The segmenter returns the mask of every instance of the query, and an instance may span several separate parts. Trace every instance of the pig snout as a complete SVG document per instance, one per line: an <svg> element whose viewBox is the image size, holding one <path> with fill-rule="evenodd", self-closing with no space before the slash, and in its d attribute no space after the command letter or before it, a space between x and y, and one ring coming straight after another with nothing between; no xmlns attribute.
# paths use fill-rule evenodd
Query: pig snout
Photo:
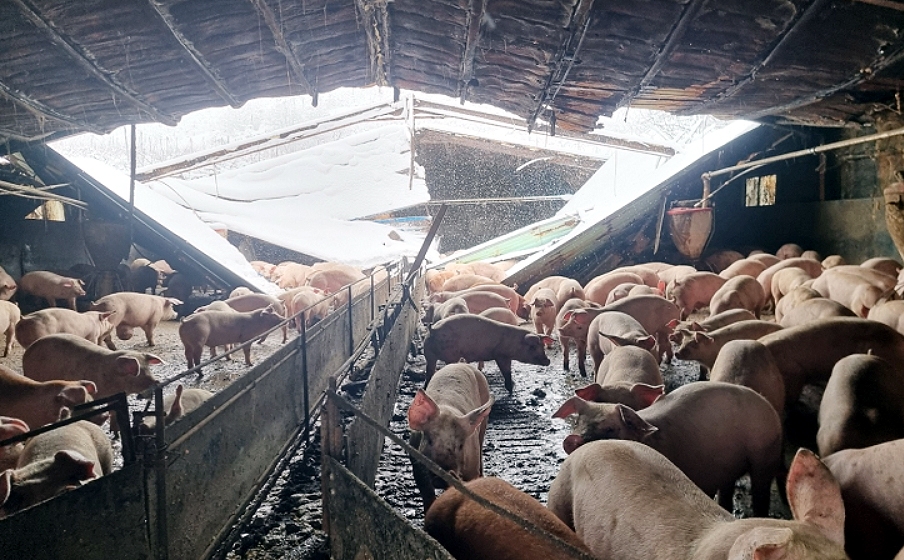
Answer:
<svg viewBox="0 0 904 560"><path fill-rule="evenodd" d="M582 436L578 434L571 434L564 439L563 444L563 448L567 454L571 454L573 452L579 447L585 443L585 442Z"/></svg>

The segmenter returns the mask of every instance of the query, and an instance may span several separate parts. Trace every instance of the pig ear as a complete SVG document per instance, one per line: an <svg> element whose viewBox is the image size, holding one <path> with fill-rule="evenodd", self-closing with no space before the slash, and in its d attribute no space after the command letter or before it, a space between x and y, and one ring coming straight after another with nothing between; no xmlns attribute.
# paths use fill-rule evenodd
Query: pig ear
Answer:
<svg viewBox="0 0 904 560"><path fill-rule="evenodd" d="M564 313L562 317L563 323L568 322L573 316L574 315L573 311L569 311L565 313Z"/></svg>
<svg viewBox="0 0 904 560"><path fill-rule="evenodd" d="M147 360L149 365L164 365L168 364L164 360L157 356L153 354L144 354Z"/></svg>
<svg viewBox="0 0 904 560"><path fill-rule="evenodd" d="M101 320L108 319L115 313L112 311L108 311L110 312L103 312L100 316Z"/></svg>
<svg viewBox="0 0 904 560"><path fill-rule="evenodd" d="M621 420L627 429L638 436L637 441L643 441L646 437L659 430L655 426L651 425L638 415L636 411L622 404L616 405Z"/></svg>
<svg viewBox="0 0 904 560"><path fill-rule="evenodd" d="M71 386L64 387L58 395L56 400L68 404L82 404L88 399L88 395L90 394L86 388L82 386L70 385Z"/></svg>
<svg viewBox="0 0 904 560"><path fill-rule="evenodd" d="M550 346L555 342L555 338L552 337L547 335L543 335L539 337L541 341L544 345Z"/></svg>
<svg viewBox="0 0 904 560"><path fill-rule="evenodd" d="M93 381L85 380L81 380L77 383L81 384L89 395L94 395L97 393L97 389L96 385Z"/></svg>
<svg viewBox="0 0 904 560"><path fill-rule="evenodd" d="M165 298L167 302L173 306L178 305L182 305L184 302L176 298L169 297L171 298Z"/></svg>
<svg viewBox="0 0 904 560"><path fill-rule="evenodd" d="M707 330L696 321L692 321L689 327L690 330L695 331L704 331Z"/></svg>
<svg viewBox="0 0 904 560"><path fill-rule="evenodd" d="M15 418L5 417L0 417L0 440L3 440L17 436L30 431L30 430L27 424L21 420Z"/></svg>
<svg viewBox="0 0 904 560"><path fill-rule="evenodd" d="M581 398L587 401L595 401L599 398L602 391L602 386L598 383L594 383L575 390L575 394Z"/></svg>
<svg viewBox="0 0 904 560"><path fill-rule="evenodd" d="M178 384L176 388L175 397L172 404L171 409L167 412L164 420L164 424L167 425L179 418L183 415L183 409L181 400L184 388L183 384Z"/></svg>
<svg viewBox="0 0 904 560"><path fill-rule="evenodd" d="M89 480L99 477L95 472L95 462L88 459L78 452L70 450L60 450L54 456L54 462L64 468L71 469L77 480Z"/></svg>
<svg viewBox="0 0 904 560"><path fill-rule="evenodd" d="M793 531L786 527L756 527L741 534L734 542L727 556L727 560L780 560L787 557L788 548L793 538Z"/></svg>
<svg viewBox="0 0 904 560"><path fill-rule="evenodd" d="M655 336L649 335L646 337L642 338L637 341L639 346L647 350L653 350L656 345L656 341Z"/></svg>
<svg viewBox="0 0 904 560"><path fill-rule="evenodd" d="M670 329L674 330L680 323L681 322L677 319L673 319L667 323L666 326Z"/></svg>
<svg viewBox="0 0 904 560"><path fill-rule="evenodd" d="M137 358L128 356L119 356L116 360L118 373L122 375L138 375L140 372L140 363Z"/></svg>
<svg viewBox="0 0 904 560"><path fill-rule="evenodd" d="M813 526L826 537L840 546L844 546L844 506L839 485L829 470L815 454L802 447L796 454L789 471L787 479L787 497L794 519Z"/></svg>
<svg viewBox="0 0 904 560"><path fill-rule="evenodd" d="M661 295L664 295L666 292L666 284L664 281L660 280L657 284L657 288L656 288Z"/></svg>
<svg viewBox="0 0 904 560"><path fill-rule="evenodd" d="M580 414L586 411L588 407L588 402L578 396L574 396L565 401L553 415L553 418L566 418L573 414Z"/></svg>
<svg viewBox="0 0 904 560"><path fill-rule="evenodd" d="M694 342L699 343L713 343L713 338L709 335L702 331L703 330L698 331L694 330L693 333L693 338Z"/></svg>
<svg viewBox="0 0 904 560"><path fill-rule="evenodd" d="M437 404L422 390L419 388L408 410L408 420L410 429L417 431L423 431L426 426L440 413Z"/></svg>
<svg viewBox="0 0 904 560"><path fill-rule="evenodd" d="M664 385L659 385L655 386L642 383L637 383L631 386L631 393L640 398L645 406L650 406L664 394Z"/></svg>
<svg viewBox="0 0 904 560"><path fill-rule="evenodd" d="M587 326L591 321L589 314L585 311L577 310L573 312L573 320L577 323L582 326Z"/></svg>
<svg viewBox="0 0 904 560"><path fill-rule="evenodd" d="M11 493L13 471L12 469L8 469L0 473L0 508L4 505L9 498Z"/></svg>
<svg viewBox="0 0 904 560"><path fill-rule="evenodd" d="M619 337L613 335L609 335L601 332L599 332L599 335L605 338L610 341L613 345L618 346L626 346L630 345L629 341Z"/></svg>
<svg viewBox="0 0 904 560"><path fill-rule="evenodd" d="M488 417L494 402L494 396L490 395L488 402L476 409L468 413L465 417L469 423L470 430L469 433L474 433L481 424L484 419Z"/></svg>

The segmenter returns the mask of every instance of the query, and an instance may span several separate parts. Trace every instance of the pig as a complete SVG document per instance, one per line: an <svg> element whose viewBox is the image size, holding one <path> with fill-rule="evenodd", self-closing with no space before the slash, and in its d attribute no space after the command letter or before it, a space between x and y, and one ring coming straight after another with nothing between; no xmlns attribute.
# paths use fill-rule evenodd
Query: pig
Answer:
<svg viewBox="0 0 904 560"><path fill-rule="evenodd" d="M110 321L115 327L117 337L121 340L127 340L131 339L134 327L141 328L145 334L148 346L155 346L153 334L160 321L176 319L177 313L174 306L184 303L178 299L140 293L126 292L121 292L104 296L92 303L89 310L110 313ZM107 347L112 350L116 349L109 333L104 341Z"/></svg>
<svg viewBox="0 0 904 560"><path fill-rule="evenodd" d="M787 292L775 305L775 320L780 323L785 315L798 305L810 299L821 298L821 294L807 285L801 285Z"/></svg>
<svg viewBox="0 0 904 560"><path fill-rule="evenodd" d="M164 425L169 426L186 414L200 407L204 402L213 397L213 393L204 389L194 388L185 389L183 384L177 385L175 393L164 396ZM156 426L156 416L146 416L139 427L139 431L145 434L152 434Z"/></svg>
<svg viewBox="0 0 904 560"><path fill-rule="evenodd" d="M809 299L800 303L783 315L780 321L781 326L786 328L800 325L826 318L833 317L856 317L855 313L840 303L836 301L821 297Z"/></svg>
<svg viewBox="0 0 904 560"><path fill-rule="evenodd" d="M195 309L192 314L203 313L209 311L220 311L230 313L238 313L223 300L215 300L209 304ZM231 349L232 345L228 344L223 346L223 352L228 353ZM230 355L225 359L232 361L232 356Z"/></svg>
<svg viewBox="0 0 904 560"><path fill-rule="evenodd" d="M892 300L882 302L871 308L867 316L868 319L880 322L893 328L904 335L904 300Z"/></svg>
<svg viewBox="0 0 904 560"><path fill-rule="evenodd" d="M824 457L843 449L866 447L897 439L904 438L904 373L880 357L861 354L853 354L838 361L833 368L819 408L819 429L817 433L817 442L820 455Z"/></svg>
<svg viewBox="0 0 904 560"><path fill-rule="evenodd" d="M248 312L265 308L269 306L273 308L275 312L285 318L287 313L285 304L279 298L266 294L251 294L225 300L228 305L237 311L242 312ZM288 337L288 325L287 323L282 326L282 342L285 343ZM262 342L267 338L265 337L260 341ZM330 293L324 290L324 293Z"/></svg>
<svg viewBox="0 0 904 560"><path fill-rule="evenodd" d="M407 412L409 428L424 435L420 440L418 449L444 469L456 475L465 482L483 476L482 450L487 420L494 401L484 375L468 364L450 363L436 372L429 380L425 389L418 390ZM439 479L433 483L442 488L445 484Z"/></svg>
<svg viewBox="0 0 904 560"><path fill-rule="evenodd" d="M499 283L489 278L472 274L461 274L452 277L445 281L442 286L441 291L460 291L477 286L488 285L494 285Z"/></svg>
<svg viewBox="0 0 904 560"><path fill-rule="evenodd" d="M718 273L719 276L727 280L737 276L744 275L751 276L755 279L766 267L762 262L752 259L743 259L734 262L732 265Z"/></svg>
<svg viewBox="0 0 904 560"><path fill-rule="evenodd" d="M776 304L787 294L796 287L801 286L813 279L809 274L801 268L792 267L777 271L773 276L771 284L771 291L773 300Z"/></svg>
<svg viewBox="0 0 904 560"><path fill-rule="evenodd" d="M670 298L679 308L682 320L696 310L709 305L712 297L725 282L725 278L710 272L697 272L675 280L670 292Z"/></svg>
<svg viewBox="0 0 904 560"><path fill-rule="evenodd" d="M618 285L610 291L605 303L606 306L614 302L628 297L633 289L638 288L642 288L649 291L645 293L655 293L655 289L643 284L625 283Z"/></svg>
<svg viewBox="0 0 904 560"><path fill-rule="evenodd" d="M297 263L288 263L281 269L281 273L277 283L280 288L285 289L290 289L306 285L308 277L313 274L314 270L310 266Z"/></svg>
<svg viewBox="0 0 904 560"><path fill-rule="evenodd" d="M122 350L112 351L70 334L54 334L39 339L23 353L22 364L24 375L36 381L65 380L71 381L86 380L94 382L97 388L95 398L104 398L122 392L129 394L137 394L153 386L157 382L150 370L150 365L164 365L164 361L156 355L132 350Z"/></svg>
<svg viewBox="0 0 904 560"><path fill-rule="evenodd" d="M188 274L182 273L176 273L167 278L166 288L163 293L164 296L186 302L191 298L196 284Z"/></svg>
<svg viewBox="0 0 904 560"><path fill-rule="evenodd" d="M556 291L556 308L559 309L567 300L574 298L585 299L585 294L583 288L579 282L569 278L562 282Z"/></svg>
<svg viewBox="0 0 904 560"><path fill-rule="evenodd" d="M244 286L240 286L233 289L230 293L228 297L231 298L240 296L245 295L249 295L255 293L249 288Z"/></svg>
<svg viewBox="0 0 904 560"><path fill-rule="evenodd" d="M765 303L766 297L761 286L753 277L742 275L727 280L714 294L710 302L710 315L716 315L724 311L735 309L746 309L752 312L758 319Z"/></svg>
<svg viewBox="0 0 904 560"><path fill-rule="evenodd" d="M507 301L509 310L524 319L530 319L530 306L527 305L523 297L511 287L500 284L492 284L488 285L484 284L455 292L437 292L432 294L429 298L431 302L443 302L452 297L462 296L475 291L496 293Z"/></svg>
<svg viewBox="0 0 904 560"><path fill-rule="evenodd" d="M12 438L26 433L30 431L29 427L26 423L19 419L6 416L0 416L0 441ZM23 442L1 446L0 448L0 472L15 467L24 446Z"/></svg>
<svg viewBox="0 0 904 560"><path fill-rule="evenodd" d="M734 340L726 343L719 352L713 364L710 374L710 380L731 383L748 387L762 395L773 407L782 419L784 417L785 395L783 378L777 364L768 350L759 342L755 340Z"/></svg>
<svg viewBox="0 0 904 560"><path fill-rule="evenodd" d="M533 298L527 302L531 307L531 318L537 334L543 336L551 336L555 328L556 314L557 316L556 292L548 288L541 288L534 293Z"/></svg>
<svg viewBox="0 0 904 560"><path fill-rule="evenodd" d="M475 290L464 290L458 297L465 301L468 309L470 313L478 314L487 309L492 308L509 308L508 300L497 294L489 291Z"/></svg>
<svg viewBox="0 0 904 560"><path fill-rule="evenodd" d="M657 274L660 279L660 283L667 286L671 286L675 282L684 277L698 272L694 267L686 265L676 265L657 271ZM646 267L650 265L650 263L646 263ZM670 295L667 291L666 296Z"/></svg>
<svg viewBox="0 0 904 560"><path fill-rule="evenodd" d="M875 270L890 276L896 278L902 269L902 264L894 259L883 257L876 257L867 260L860 264L860 267Z"/></svg>
<svg viewBox="0 0 904 560"><path fill-rule="evenodd" d="M447 268L451 268L459 274L473 274L489 278L497 282L501 282L506 277L506 270L493 263L481 262L476 262L464 264L454 263L447 265Z"/></svg>
<svg viewBox="0 0 904 560"><path fill-rule="evenodd" d="M628 273L635 274L641 277L645 286L654 287L658 286L660 279L655 268L642 264L626 266L616 268L609 272L609 274L620 273Z"/></svg>
<svg viewBox="0 0 904 560"><path fill-rule="evenodd" d="M563 367L567 372L570 367L570 347L573 342L577 350L579 370L582 376L587 377L585 364L587 345L587 332L590 324L597 314L602 311L602 307L595 303L590 303L584 300L573 298L565 303L556 315L556 327L559 334L559 339L563 349Z"/></svg>
<svg viewBox="0 0 904 560"><path fill-rule="evenodd" d="M83 483L112 472L113 453L110 441L101 428L87 421L79 421L33 437L26 443L18 460L17 468L0 472L0 517L9 515L79 486Z"/></svg>
<svg viewBox="0 0 904 560"><path fill-rule="evenodd" d="M824 458L825 463L839 483L847 514L844 528L847 552L853 560L891 559L904 545L904 518L901 514L904 509L904 478L901 474L901 467L904 463L904 438L864 448L843 450Z"/></svg>
<svg viewBox="0 0 904 560"><path fill-rule="evenodd" d="M821 256L817 251L813 250L808 250L803 252L800 256L803 258L807 258L815 261L820 262L823 260Z"/></svg>
<svg viewBox="0 0 904 560"><path fill-rule="evenodd" d="M557 292L560 286L570 278L563 276L553 275L555 276L548 276L541 279L532 285L527 291L524 296L526 301L532 301L535 293L539 290L545 288L552 290L553 292Z"/></svg>
<svg viewBox="0 0 904 560"><path fill-rule="evenodd" d="M20 310L16 304L5 300L0 300L0 332L5 333L5 341L3 357L8 356L15 338L15 329L17 324L21 318Z"/></svg>
<svg viewBox="0 0 904 560"><path fill-rule="evenodd" d="M711 369L722 347L728 342L734 340L756 340L764 336L782 330L781 326L769 321L750 320L746 321L740 321L710 332L694 332L692 336L684 340L675 352L676 357L683 360L697 360L707 371Z"/></svg>
<svg viewBox="0 0 904 560"><path fill-rule="evenodd" d="M637 412L621 404L591 403L577 396L569 398L553 416L559 419L578 414L573 433L566 438L562 446L568 454L587 442L599 439L626 439L642 442L657 450L670 460L709 496L719 495L719 505L732 512L735 481L746 473L750 473L752 506L755 516L768 515L771 483L782 464L782 424L773 406L754 390L744 386L718 382L698 382L685 385L662 397L645 409Z"/></svg>
<svg viewBox="0 0 904 560"><path fill-rule="evenodd" d="M596 441L580 447L565 460L550 488L547 507L577 533L597 558L617 560L816 560L846 560L844 548L845 508L838 485L829 471L812 452L802 449L795 455L787 481L787 494L795 520L763 518L736 519L713 502L668 459L647 446L632 441Z"/></svg>
<svg viewBox="0 0 904 560"><path fill-rule="evenodd" d="M215 357L216 347L228 344L241 344L259 337L263 333L284 322L284 316L277 311L275 306L271 305L254 311L235 313L212 311L190 316L183 321L179 328L179 335L185 348L188 369L200 365L203 346L210 347L211 357ZM251 348L250 344L243 348L246 366L251 366Z"/></svg>
<svg viewBox="0 0 904 560"><path fill-rule="evenodd" d="M784 260L791 258L799 258L802 256L803 250L799 245L792 243L788 243L783 245L777 250L776 255L779 259Z"/></svg>
<svg viewBox="0 0 904 560"><path fill-rule="evenodd" d="M882 287L864 276L844 267L839 266L830 270L814 281L811 287L824 297L837 301L853 311L860 317L866 317L870 309L879 303L893 286L894 280L890 281L891 287Z"/></svg>
<svg viewBox="0 0 904 560"><path fill-rule="evenodd" d="M86 295L83 282L78 279L61 276L48 271L33 271L25 274L20 278L19 287L22 291L30 294L36 297L43 298L48 302L49 307L55 307L58 299L66 300L70 309L76 310L76 298Z"/></svg>
<svg viewBox="0 0 904 560"><path fill-rule="evenodd" d="M812 278L817 278L822 274L823 269L820 263L812 260L796 257L783 260L769 267L757 276L757 280L761 285L768 300L772 301L772 292L771 285L773 276L780 270L793 267L804 269Z"/></svg>
<svg viewBox="0 0 904 560"><path fill-rule="evenodd" d="M768 334L759 339L771 352L785 380L786 406L798 401L804 384L828 380L835 364L844 357L853 354L870 352L895 364L904 364L904 336L886 325L866 319L847 317L838 317L820 320Z"/></svg>
<svg viewBox="0 0 904 560"><path fill-rule="evenodd" d="M642 277L634 273L628 272L612 272L595 277L584 286L585 299L598 303L604 305L610 292L619 285L625 283L644 284Z"/></svg>
<svg viewBox="0 0 904 560"><path fill-rule="evenodd" d="M707 256L704 261L711 270L718 274L730 267L734 263L744 258L742 254L733 250L721 250Z"/></svg>
<svg viewBox="0 0 904 560"><path fill-rule="evenodd" d="M300 333L302 329L302 321L306 327L311 326L329 315L331 311L331 300L326 298L321 290L305 286L294 290L294 294L291 299L286 302L286 313L287 317L295 316L295 322L296 328Z"/></svg>
<svg viewBox="0 0 904 560"><path fill-rule="evenodd" d="M454 271L443 271L432 269L430 269L425 272L425 281L428 293L432 294L441 291L445 281L455 276Z"/></svg>
<svg viewBox="0 0 904 560"><path fill-rule="evenodd" d="M48 308L31 313L22 317L15 327L15 333L16 339L22 347L26 349L39 339L48 335L65 333L72 334L99 345L109 336L113 329L113 325L111 321L112 312L89 311L82 313L63 308Z"/></svg>
<svg viewBox="0 0 904 560"><path fill-rule="evenodd" d="M91 401L93 396L97 391L96 385L88 380L75 382L54 380L45 382L38 382L19 374L0 364L0 415L18 418L32 428L37 428L57 421L64 409Z"/></svg>
<svg viewBox="0 0 904 560"><path fill-rule="evenodd" d="M673 354L669 338L672 333L671 322L679 319L680 311L676 304L658 295L639 295L614 302L604 307L605 311L616 311L628 314L639 322L647 332L654 336L660 353L665 352L667 361L671 361Z"/></svg>
<svg viewBox="0 0 904 560"><path fill-rule="evenodd" d="M516 360L534 365L548 366L550 362L544 351L544 346L549 340L520 327L506 325L478 315L467 314L450 317L430 326L424 342L424 354L426 361L426 376L428 384L436 370L436 362L441 359L448 364L463 358L467 362L476 361L495 360L504 378L505 387L510 394L514 388L511 376L511 361Z"/></svg>
<svg viewBox="0 0 904 560"><path fill-rule="evenodd" d="M825 270L838 266L845 265L847 264L844 258L839 255L831 255L822 260L822 265Z"/></svg>
<svg viewBox="0 0 904 560"><path fill-rule="evenodd" d="M532 531L527 531L512 521L480 505L454 488L449 488L429 507L424 520L424 529L456 558L472 560L572 560L577 556L557 542L553 543ZM473 480L464 485L468 490L526 521L538 530L555 536L590 558L590 551L571 529L538 501L500 478L486 477Z"/></svg>
<svg viewBox="0 0 904 560"><path fill-rule="evenodd" d="M510 325L517 326L521 323L521 319L510 310L507 308L501 308L495 307L484 310L479 314L480 316Z"/></svg>
<svg viewBox="0 0 904 560"><path fill-rule="evenodd" d="M648 352L635 346L615 347L603 360L596 374L595 383L576 390L574 394L588 401L623 404L635 410L640 410L649 406L658 398L664 394L663 382L659 366Z"/></svg>
<svg viewBox="0 0 904 560"><path fill-rule="evenodd" d="M0 266L0 300L9 300L15 293L18 287L13 278Z"/></svg>
<svg viewBox="0 0 904 560"><path fill-rule="evenodd" d="M427 324L434 323L446 318L456 315L470 313L467 302L462 297L453 297L440 304L433 304L427 310L424 319Z"/></svg>
<svg viewBox="0 0 904 560"><path fill-rule="evenodd" d="M596 316L588 328L588 339L587 346L594 363L594 372L598 371L604 355L615 347L629 345L640 347L650 352L658 363L662 357L657 347L656 337L648 333L640 322L624 312L612 310L605 310Z"/></svg>
<svg viewBox="0 0 904 560"><path fill-rule="evenodd" d="M132 268L129 275L129 283L132 291L136 293L146 293L149 289L151 294L155 293L158 287L162 284L163 276L159 271L150 265L145 265Z"/></svg>
<svg viewBox="0 0 904 560"><path fill-rule="evenodd" d="M751 312L745 309L733 309L712 316L699 322L695 321L673 321L669 326L675 330L669 338L674 342L680 343L683 339L685 333L692 336L692 331L701 331L708 332L740 321L749 320L754 320L757 318Z"/></svg>
<svg viewBox="0 0 904 560"><path fill-rule="evenodd" d="M760 252L760 253L751 252L751 253L747 258L751 259L756 260L762 263L768 268L782 261L783 260L774 255L769 254Z"/></svg>
<svg viewBox="0 0 904 560"><path fill-rule="evenodd" d="M173 274L177 271L171 267L166 260L161 259L149 264L152 267L163 275L168 276Z"/></svg>

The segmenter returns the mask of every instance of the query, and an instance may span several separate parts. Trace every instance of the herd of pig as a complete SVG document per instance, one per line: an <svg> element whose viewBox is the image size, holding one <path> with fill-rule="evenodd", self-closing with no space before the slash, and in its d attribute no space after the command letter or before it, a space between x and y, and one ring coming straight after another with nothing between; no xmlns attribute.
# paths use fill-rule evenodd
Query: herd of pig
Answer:
<svg viewBox="0 0 904 560"><path fill-rule="evenodd" d="M113 333L121 340L130 340L136 327L145 333L147 346L155 347L154 332L161 321L176 319L179 299L144 293L120 291L92 301L88 311L76 312L76 299L85 295L82 281L46 271L28 272L16 282L0 268L0 332L7 334L3 357L8 357L14 339L24 348L20 373L0 364L0 441L68 417L75 406L120 393L135 395L146 391L157 383L150 366L165 363L155 354L134 349L116 349ZM213 358L218 348L258 340L264 333L282 324L282 343L288 339L286 318L297 314L297 326L313 324L348 299L346 286L352 284L353 295L371 287L360 270L332 262L308 267L294 263L260 269L287 290L278 296L253 293L245 287L233 290L228 299L215 301L184 318L178 328L189 369L198 366L205 345ZM113 454L109 438L100 427L110 415L104 414L43 433L17 444L0 447L0 518L110 472ZM170 424L211 397L211 392L179 386L165 398L165 423ZM17 289L47 301L50 307L22 316L16 303L9 301ZM251 365L251 344L243 347L246 365ZM154 417L147 417L140 429L151 430L154 425ZM114 415L110 427L115 434L119 429ZM381 281L387 273L381 269L374 280ZM151 266L145 263L138 263L137 271ZM69 307L54 307L62 299ZM159 286L156 279L149 288Z"/></svg>
<svg viewBox="0 0 904 560"><path fill-rule="evenodd" d="M891 258L877 258L852 266L836 255L824 259L791 243L773 254L723 251L706 260L715 272L657 262L626 266L594 278L585 285L561 276L537 280L523 297L500 282L505 273L485 264L428 272L427 336L424 341L427 385L418 391L407 412L413 444L472 491L541 529L543 537L464 497L455 487L439 495L424 491L425 529L459 559L574 558L582 553L605 560L694 559L904 559L904 304L898 293L902 265ZM589 348L594 370L592 382L562 403L554 417L574 418L573 431L562 443L568 456L550 487L546 506L500 478L483 477L482 443L494 398L482 370L483 361L495 360L511 393L511 360L548 366L545 350L557 339L563 349L565 371L569 370L570 345L577 346L579 374L586 377L585 355ZM824 386L813 451L802 447L790 461L784 453L794 416L788 413L808 385ZM700 362L701 379L665 393L660 364L674 357ZM749 474L753 517L736 520L731 513L737 479ZM791 520L768 518L772 480L794 516ZM694 322L689 316L708 307L709 318ZM776 322L762 312L774 309Z"/></svg>

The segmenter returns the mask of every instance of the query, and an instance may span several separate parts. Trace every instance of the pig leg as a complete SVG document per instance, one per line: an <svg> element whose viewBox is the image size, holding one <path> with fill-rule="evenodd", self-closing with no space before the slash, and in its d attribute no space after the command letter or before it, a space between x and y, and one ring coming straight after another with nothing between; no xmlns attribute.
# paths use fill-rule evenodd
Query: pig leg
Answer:
<svg viewBox="0 0 904 560"><path fill-rule="evenodd" d="M4 352L3 357L7 357L11 349L12 343L14 339L14 329L10 328L5 332L6 339Z"/></svg>
<svg viewBox="0 0 904 560"><path fill-rule="evenodd" d="M508 358L496 358L495 361L504 379L504 386L510 395L513 391L513 385L511 369L512 367L512 360Z"/></svg>
<svg viewBox="0 0 904 560"><path fill-rule="evenodd" d="M148 346L155 346L153 335L154 329L154 325L146 325L141 327L145 334Z"/></svg>
<svg viewBox="0 0 904 560"><path fill-rule="evenodd" d="M666 359L667 363L671 363L673 356L673 350L669 336L670 332L661 330L656 332L657 342L660 354L664 351L666 355Z"/></svg>
<svg viewBox="0 0 904 560"><path fill-rule="evenodd" d="M282 325L282 334L283 336L282 343L286 343L287 342L288 334L287 336L288 330L288 325L287 323Z"/></svg>
<svg viewBox="0 0 904 560"><path fill-rule="evenodd" d="M576 340L577 353L578 365L582 377L587 377L586 365L585 364L586 360L587 346L586 341ZM595 370L598 369L595 365Z"/></svg>
<svg viewBox="0 0 904 560"><path fill-rule="evenodd" d="M253 365L251 361L250 355L251 353L251 345L248 345L243 348L245 359L245 366L249 366Z"/></svg>
<svg viewBox="0 0 904 560"><path fill-rule="evenodd" d="M560 337L563 351L563 368L565 371L569 371L570 367L570 337Z"/></svg>
<svg viewBox="0 0 904 560"><path fill-rule="evenodd" d="M106 337L103 339L103 343L105 344L108 349L116 351L116 347L112 339L112 333L108 333Z"/></svg>
<svg viewBox="0 0 904 560"><path fill-rule="evenodd" d="M425 387L428 385L432 377L436 371L436 367L438 358L425 344L424 353L426 363L425 376Z"/></svg>
<svg viewBox="0 0 904 560"><path fill-rule="evenodd" d="M210 355L209 358L212 359L216 357L216 347L214 346L209 346L210 351Z"/></svg>
<svg viewBox="0 0 904 560"><path fill-rule="evenodd" d="M75 311L77 311L76 303L76 299L77 298L73 297L67 300L69 308ZM55 301L54 304L55 306Z"/></svg>

